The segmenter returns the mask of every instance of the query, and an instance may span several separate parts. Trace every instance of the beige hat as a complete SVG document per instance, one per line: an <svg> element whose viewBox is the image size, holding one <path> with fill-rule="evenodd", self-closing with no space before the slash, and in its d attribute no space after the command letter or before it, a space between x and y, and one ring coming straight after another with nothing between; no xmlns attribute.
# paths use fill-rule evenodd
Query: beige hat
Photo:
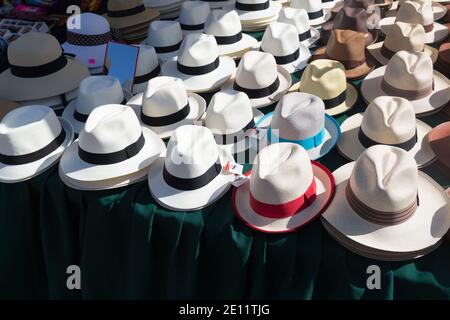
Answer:
<svg viewBox="0 0 450 320"><path fill-rule="evenodd" d="M429 54L422 52L412 53L404 51L399 51L392 57L387 65L377 69L370 73L363 81L361 87L361 92L364 99L367 102L373 101L377 96L399 96L407 99L412 103L417 116L422 116L437 112L445 106L450 99L450 80L438 72L433 70L433 64Z"/></svg>
<svg viewBox="0 0 450 320"><path fill-rule="evenodd" d="M121 0L109 0L107 7L107 12L104 16L106 17L110 24L112 28L116 28L120 29L129 27L152 21L157 19L160 15L158 11L153 9L145 8L143 0L129 0L125 1Z"/></svg>
<svg viewBox="0 0 450 320"><path fill-rule="evenodd" d="M22 36L18 39L10 44L8 48L8 60L11 67L0 74L0 98L16 101L35 100L53 97L61 95L78 88L79 84L82 80L90 75L87 67L80 62L65 56L56 38L49 34L31 32Z"/></svg>
<svg viewBox="0 0 450 320"><path fill-rule="evenodd" d="M325 104L326 113L333 116L346 112L352 108L355 105L358 98L358 93L356 89L352 84L348 83L345 74L345 68L341 63L333 60L323 59L313 61L309 64L303 73L300 82L292 87L290 91L298 91L312 94L321 98Z"/></svg>
<svg viewBox="0 0 450 320"><path fill-rule="evenodd" d="M413 157L403 149L384 145L377 145L369 148L359 156L356 161L345 165L337 170L333 174L336 181L336 191L333 201L323 215L324 222L332 226L341 238L347 239L353 243L358 243L364 250L358 254L369 252L383 260L400 260L406 256L410 258L420 256L436 247L449 229L450 225L450 200L443 189L431 178L417 169L417 164Z"/></svg>
<svg viewBox="0 0 450 320"><path fill-rule="evenodd" d="M439 3L439 0L413 0L413 2L421 2L426 1L431 2L432 9L434 18L434 22L440 20L445 17L447 13L447 9L445 5L441 3ZM394 1L393 4L387 13L386 16L395 16L397 13L399 9L407 0L400 0L398 1ZM448 3L450 1L446 0L444 0Z"/></svg>
<svg viewBox="0 0 450 320"><path fill-rule="evenodd" d="M419 168L426 166L435 160L435 156L427 140L427 135L433 129L428 125L420 120L416 120L413 106L408 100L398 97L381 96L374 99L369 105L364 113L360 113L353 115L345 120L341 126L342 136L338 143L338 149L343 156L351 160L355 160L368 148L373 145L382 144L398 147L407 151L415 160Z"/></svg>
<svg viewBox="0 0 450 320"><path fill-rule="evenodd" d="M411 24L403 22L396 22L389 30L384 41L373 44L367 48L374 58L383 65L386 65L392 56L397 52L403 50L413 52L424 52L430 55L434 64L436 62L438 55L438 50L425 44L425 31L422 25L418 24Z"/></svg>

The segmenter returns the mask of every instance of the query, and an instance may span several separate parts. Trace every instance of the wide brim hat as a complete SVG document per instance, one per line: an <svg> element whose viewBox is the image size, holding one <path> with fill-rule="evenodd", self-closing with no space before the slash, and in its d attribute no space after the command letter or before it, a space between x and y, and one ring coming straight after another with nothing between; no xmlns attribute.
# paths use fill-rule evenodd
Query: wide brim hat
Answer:
<svg viewBox="0 0 450 320"><path fill-rule="evenodd" d="M325 23L331 19L331 10L327 9L322 9L323 11L323 16L315 19L310 19L310 25L313 26L319 26Z"/></svg>
<svg viewBox="0 0 450 320"><path fill-rule="evenodd" d="M294 231L310 223L320 216L330 203L333 197L335 185L333 176L325 166L315 161L311 161L313 170L313 173L317 188L317 196L311 205L300 212L290 217L277 219L265 217L255 212L250 205L250 181L248 180L238 188L233 188L232 199L233 209L236 215L244 224L253 229L267 233L285 233ZM248 175L252 174L249 171Z"/></svg>
<svg viewBox="0 0 450 320"><path fill-rule="evenodd" d="M282 4L275 1L270 1L269 7L267 9L255 11L245 11L234 8L234 6L229 7L229 9L233 9L237 12L239 16L241 21L252 21L257 22L257 20L264 20L272 17L277 16L282 7Z"/></svg>
<svg viewBox="0 0 450 320"><path fill-rule="evenodd" d="M327 114L325 114L325 123L324 127L325 131L324 137L322 143L318 146L312 149L306 150L309 155L311 160L317 160L329 153L336 145L340 139L341 135L341 130L339 125L337 121L333 118ZM273 117L273 112L272 112L264 116L260 121L256 123L256 127L265 129L269 128Z"/></svg>
<svg viewBox="0 0 450 320"><path fill-rule="evenodd" d="M76 108L78 101L78 97L70 102L64 110L62 114L62 118L69 122L72 126L74 130L74 132L78 134L84 127L85 123L83 122L78 121L74 116L74 112ZM124 97L127 102L130 98L131 100L131 95L128 91L124 90L123 91Z"/></svg>
<svg viewBox="0 0 450 320"><path fill-rule="evenodd" d="M356 80L364 77L376 68L376 64L375 60L371 56L366 54L365 56L366 60L364 63L355 68L347 69L346 67L345 72L347 79ZM327 59L336 60L329 57L326 52L326 46L317 49L314 53L311 60L312 61L319 59Z"/></svg>
<svg viewBox="0 0 450 320"><path fill-rule="evenodd" d="M299 70L303 70L307 65L308 64L308 60L311 58L311 54L308 48L304 45L300 44L299 51L299 57L294 61L290 63L282 65L279 65L283 68L288 72L292 74L293 73Z"/></svg>
<svg viewBox="0 0 450 320"><path fill-rule="evenodd" d="M420 203L416 211L409 219L402 223L388 226L382 226L368 221L359 216L348 203L345 193L355 162L344 165L333 172L336 184L336 191L332 202L328 208L321 217L342 235L359 244L371 249L386 251L402 255L414 254L436 245L446 233L450 226L450 199L442 188L431 178L418 170L418 195Z"/></svg>
<svg viewBox="0 0 450 320"><path fill-rule="evenodd" d="M346 119L341 125L342 136L338 143L337 147L340 154L347 159L354 162L366 149L361 143L358 137L358 135L363 119L363 113L358 113ZM428 133L433 129L427 124L420 120L416 119L417 141L414 147L407 152L416 160L419 168L424 167L433 162L437 158L433 152L427 139Z"/></svg>
<svg viewBox="0 0 450 320"><path fill-rule="evenodd" d="M322 43L326 45L330 37L332 30L333 30L334 20L328 22L323 25L320 32ZM365 40L366 47L372 44L377 42L379 37L379 33L377 29L368 29L368 31L366 35Z"/></svg>
<svg viewBox="0 0 450 320"><path fill-rule="evenodd" d="M174 211L191 211L201 209L212 203L224 195L229 189L234 178L233 174L225 173L224 169L208 184L198 189L186 191L176 189L167 184L163 177L164 158L159 158L150 168L148 174L148 180L150 192L157 203L164 207ZM222 167L224 167L226 162L228 159L223 152L218 151Z"/></svg>
<svg viewBox="0 0 450 320"><path fill-rule="evenodd" d="M325 110L327 114L331 116L335 116L339 115L348 111L354 107L358 99L358 91L354 85L348 82L347 83L347 87L346 100L338 106L331 108ZM299 91L300 86L301 82L297 82L290 88L289 92L295 92Z"/></svg>
<svg viewBox="0 0 450 320"><path fill-rule="evenodd" d="M83 62L89 69L95 68L99 68L103 67L107 46L107 44L105 44L94 46L82 46L74 45L66 42L61 45L65 53L69 53L75 55L74 58L79 61Z"/></svg>
<svg viewBox="0 0 450 320"><path fill-rule="evenodd" d="M49 154L38 160L26 164L18 165L7 165L0 162L0 182L5 183L15 183L28 180L42 173L57 163L66 149L72 144L74 137L74 132L70 123L63 119L59 118L62 128L65 132L65 138L59 147Z"/></svg>
<svg viewBox="0 0 450 320"><path fill-rule="evenodd" d="M131 16L121 17L110 17L106 14L103 15L109 22L112 28L122 29L150 22L157 19L160 15L159 11L149 8L145 8L145 10L137 14Z"/></svg>
<svg viewBox="0 0 450 320"><path fill-rule="evenodd" d="M381 52L381 49L384 43L384 41L380 42L378 42L371 45L367 47L368 52L381 64L386 66L389 61L389 59L384 56ZM438 50L428 45L424 45L424 52L430 55L431 58L433 62L433 64L437 61L438 55Z"/></svg>
<svg viewBox="0 0 450 320"><path fill-rule="evenodd" d="M145 126L149 128L154 132L159 135L160 138L165 139L170 138L170 137L175 129L183 125L189 125L193 124L197 121L200 121L206 110L207 105L205 100L199 95L194 93L187 93L188 96L190 111L186 118L178 122L166 126L154 127L143 124ZM140 120L141 107L142 107L144 93L139 94L134 96L128 101L127 105L133 108Z"/></svg>
<svg viewBox="0 0 450 320"><path fill-rule="evenodd" d="M426 116L440 111L447 103L450 99L450 80L440 73L436 71L432 71L434 72L433 80L434 78L434 84L433 91L425 97L417 100L410 100L415 110L416 116ZM391 94L384 92L381 86L385 72L387 66L383 66L374 70L363 81L361 87L361 94L366 102L370 102L379 96L390 96Z"/></svg>
<svg viewBox="0 0 450 320"><path fill-rule="evenodd" d="M49 107L53 109L54 110L60 110L65 108L70 102L71 101L77 97L78 93L78 88L77 88L73 90L59 95L41 99L32 100L20 101L20 105L22 106L35 105L44 105ZM63 100L63 96L64 94L64 98Z"/></svg>
<svg viewBox="0 0 450 320"><path fill-rule="evenodd" d="M442 41L447 38L449 34L449 30L445 25L435 22L433 24L433 30L429 32L425 33L425 44L437 43ZM389 28L395 23L397 17L387 17L379 20L379 27L381 32L385 35L389 32Z"/></svg>
<svg viewBox="0 0 450 320"><path fill-rule="evenodd" d="M310 28L311 36L311 37L305 40L300 42L302 44L308 47L308 48L313 46L319 41L321 37L320 32L317 28L313 27Z"/></svg>
<svg viewBox="0 0 450 320"><path fill-rule="evenodd" d="M118 163L105 165L97 165L83 161L78 154L78 139L66 151L60 161L60 172L71 184L81 186L85 183L89 183L118 178L123 178L126 176L132 175L147 168L160 156L164 143L160 137L149 129L142 127L142 131L145 141L144 145L138 154L124 161Z"/></svg>
<svg viewBox="0 0 450 320"><path fill-rule="evenodd" d="M167 61L172 60L176 60L178 56L179 51L177 48L177 50L169 52L161 53L156 53L157 56L160 63L161 64ZM141 42L140 44L143 45L149 45L148 43L147 32L146 34L146 39Z"/></svg>
<svg viewBox="0 0 450 320"><path fill-rule="evenodd" d="M277 72L280 83L278 88L275 92L270 95L265 97L259 98L250 99L253 108L262 108L278 102L284 94L288 91L292 84L292 79L290 73L280 66L277 66ZM228 90L235 91L233 87L235 80L236 73L234 73L228 82L224 85L223 90Z"/></svg>
<svg viewBox="0 0 450 320"><path fill-rule="evenodd" d="M47 98L55 96L77 89L81 81L86 77L90 76L88 68L80 62L67 56L67 64L61 69L44 77L34 78L26 78L18 77L12 74L10 68L0 74L0 97L18 102L28 100L35 100Z"/></svg>
<svg viewBox="0 0 450 320"><path fill-rule="evenodd" d="M434 19L434 21L436 21L440 20L446 16L447 12L447 8L442 4L435 0L432 0L432 7ZM394 1L392 6L389 11L386 15L387 17L392 16L396 16L398 7L398 1Z"/></svg>
<svg viewBox="0 0 450 320"><path fill-rule="evenodd" d="M191 75L180 72L177 67L177 61L173 60L166 61L162 66L161 70L161 74L178 78L184 81L187 90L193 92L206 92L215 90L224 84L229 78L234 71L236 67L234 60L229 57L221 56L223 57L219 57L219 66L214 70L208 73L200 75Z"/></svg>
<svg viewBox="0 0 450 320"><path fill-rule="evenodd" d="M247 34L243 33L242 34L242 39L237 42L232 44L218 45L219 51L219 55L222 56L228 56L233 57L238 53L247 51L258 46L258 41L253 37Z"/></svg>

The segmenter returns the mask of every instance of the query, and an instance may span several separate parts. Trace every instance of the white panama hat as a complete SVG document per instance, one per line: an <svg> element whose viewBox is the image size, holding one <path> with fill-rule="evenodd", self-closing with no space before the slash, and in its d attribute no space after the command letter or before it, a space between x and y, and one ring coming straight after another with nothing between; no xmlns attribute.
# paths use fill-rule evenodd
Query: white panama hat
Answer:
<svg viewBox="0 0 450 320"><path fill-rule="evenodd" d="M309 17L310 23L311 25L316 26L323 24L331 18L331 11L322 8L322 5L321 1L315 0L292 0L290 6L290 7L295 8L302 9L306 10Z"/></svg>
<svg viewBox="0 0 450 320"><path fill-rule="evenodd" d="M176 211L194 211L212 204L228 191L234 178L233 174L227 174L223 168L225 161L216 143L212 133L208 128L194 125L186 125L176 129L168 143L166 157L158 159L155 164L150 167L148 178L150 192L156 201L163 207Z"/></svg>
<svg viewBox="0 0 450 320"><path fill-rule="evenodd" d="M57 117L52 109L46 106L38 105L15 108L4 116L0 123L0 182L5 183L16 183L30 179L42 173L56 163L67 148L73 142L74 134L71 125L66 121Z"/></svg>
<svg viewBox="0 0 450 320"><path fill-rule="evenodd" d="M344 1L342 0L321 0L322 6L322 8L327 9L331 9L338 4Z"/></svg>
<svg viewBox="0 0 450 320"><path fill-rule="evenodd" d="M267 146L258 153L250 175L250 179L239 187L234 189L232 199L234 212L241 221L251 228L268 233L283 233L295 231L316 219L328 206L334 194L334 180L331 172L321 164L310 160L308 154L300 145L291 143L280 143Z"/></svg>
<svg viewBox="0 0 450 320"><path fill-rule="evenodd" d="M142 44L153 46L155 50L159 60L163 62L176 58L178 54L183 38L183 34L179 22L175 21L164 21L154 21L149 25L148 30L148 36L146 40L144 40Z"/></svg>
<svg viewBox="0 0 450 320"><path fill-rule="evenodd" d="M446 16L447 10L447 9L445 5L435 0L411 0L414 2L422 2L426 1L431 2L434 20L437 21L441 19ZM393 2L391 7L387 13L386 16L395 16L397 13L399 9L407 0L398 0L400 1L395 1ZM444 0L448 3L450 1L446 0Z"/></svg>
<svg viewBox="0 0 450 320"><path fill-rule="evenodd" d="M147 82L150 80L160 75L161 70L156 52L154 48L149 45L139 45L139 51L134 79L133 80L132 94L135 95L144 92L147 86Z"/></svg>
<svg viewBox="0 0 450 320"><path fill-rule="evenodd" d="M181 29L184 35L191 33L203 33L204 25L211 11L208 3L201 1L186 1L182 3L182 4L178 21L180 24Z"/></svg>
<svg viewBox="0 0 450 320"><path fill-rule="evenodd" d="M320 38L320 32L315 28L310 25L309 17L305 9L299 9L288 7L286 7L281 10L278 18L278 22L288 23L294 25L297 31L300 43L308 47L313 46Z"/></svg>
<svg viewBox="0 0 450 320"><path fill-rule="evenodd" d="M420 256L429 251L436 248L450 227L450 200L444 190L431 178L417 169L417 165L412 156L402 149L384 145L377 145L369 148L360 155L356 161L345 165L336 170L333 174L336 182L336 192L333 201L323 214L322 218L326 224L331 225L340 238L347 239L352 243L356 243L365 250L356 253L368 256L365 252L369 252L380 260L401 260L406 257L409 259Z"/></svg>
<svg viewBox="0 0 450 320"><path fill-rule="evenodd" d="M364 113L360 113L353 115L345 120L341 126L342 132L342 136L338 144L338 150L344 157L353 161L357 159L359 155L372 145L383 144L398 147L407 151L415 160L419 168L423 167L434 161L436 157L432 150L427 138L428 134L432 129L429 125L415 118L414 108L408 100L398 97L381 96L374 99L369 105Z"/></svg>
<svg viewBox="0 0 450 320"><path fill-rule="evenodd" d="M132 107L138 115L143 126L147 127L164 139L169 138L174 130L178 127L189 124L193 124L201 119L206 110L206 102L202 97L194 93L188 93L182 80L177 78L164 76L160 76L149 81L145 92L135 96L127 104Z"/></svg>
<svg viewBox="0 0 450 320"><path fill-rule="evenodd" d="M276 17L281 9L282 5L276 1L264 0L236 0L234 7L239 16L241 21L251 24Z"/></svg>

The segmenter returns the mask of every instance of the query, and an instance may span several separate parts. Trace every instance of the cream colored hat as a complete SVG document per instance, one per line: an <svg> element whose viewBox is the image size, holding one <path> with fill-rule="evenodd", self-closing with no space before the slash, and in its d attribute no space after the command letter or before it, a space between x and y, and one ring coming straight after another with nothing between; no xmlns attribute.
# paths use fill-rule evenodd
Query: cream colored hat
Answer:
<svg viewBox="0 0 450 320"><path fill-rule="evenodd" d="M276 1L264 0L236 0L234 8L238 14L241 21L252 21L265 20L277 16L282 7L281 3L277 3Z"/></svg>
<svg viewBox="0 0 450 320"><path fill-rule="evenodd" d="M432 129L430 126L420 120L416 120L413 106L408 100L398 97L381 96L374 99L367 108L364 114L360 113L353 115L345 120L341 125L342 137L338 144L338 149L343 156L351 160L355 160L368 148L373 145L382 144L398 147L403 149L409 153L416 161L419 168L426 166L435 160L435 156L427 139L428 134Z"/></svg>
<svg viewBox="0 0 450 320"><path fill-rule="evenodd" d="M143 44L153 46L159 59L163 62L167 61L176 57L177 55L183 39L183 34L179 22L175 21L154 21L149 25L148 32L148 36L146 40L144 40Z"/></svg>
<svg viewBox="0 0 450 320"><path fill-rule="evenodd" d="M261 51L269 53L273 55L278 65L284 68L288 73L294 73L295 71L304 69L311 55L308 48L299 42L297 32L295 27L289 24L278 22L274 22L269 25L264 34L261 43Z"/></svg>
<svg viewBox="0 0 450 320"><path fill-rule="evenodd" d="M115 28L122 29L144 24L154 20L159 17L159 12L153 9L147 8L144 5L143 0L129 0L125 1L121 0L109 0L107 4L107 12L104 16L110 23L111 27Z"/></svg>
<svg viewBox="0 0 450 320"><path fill-rule="evenodd" d="M389 30L384 41L373 44L367 48L374 58L383 65L386 65L395 53L402 50L412 52L424 52L430 55L434 64L436 62L438 55L438 50L425 44L425 31L422 25L418 24L411 24L403 22L396 22Z"/></svg>
<svg viewBox="0 0 450 320"><path fill-rule="evenodd" d="M202 97L194 93L188 93L182 79L164 76L160 76L150 80L144 93L134 96L128 103L137 113L143 126L147 127L164 139L169 138L174 130L178 127L188 124L193 124L202 117L206 110L206 102Z"/></svg>
<svg viewBox="0 0 450 320"><path fill-rule="evenodd" d="M292 83L290 73L280 66L277 66L275 58L271 54L258 51L250 51L243 55L235 74L224 88L226 89L244 92L247 94L254 108L261 108L272 104L280 100L283 95L287 92Z"/></svg>
<svg viewBox="0 0 450 320"><path fill-rule="evenodd" d="M445 17L447 12L447 9L445 5L436 0L410 0L408 1L418 2L422 2L426 1L431 3L434 19L434 21L437 21ZM387 13L386 16L395 16L397 13L399 9L407 0L400 0L398 1L394 1L391 7ZM446 0L444 0L448 3L450 1Z"/></svg>
<svg viewBox="0 0 450 320"><path fill-rule="evenodd" d="M282 233L291 232L313 221L326 209L334 194L334 180L332 174L321 164L310 161L308 154L300 145L292 143L280 143L268 146L259 152L252 169L250 179L239 187L234 189L232 200L235 214L244 224L256 230L268 233Z"/></svg>
<svg viewBox="0 0 450 320"><path fill-rule="evenodd" d="M156 52L154 48L149 45L139 45L139 51L134 79L133 82L132 92L134 96L135 95L144 92L147 86L147 82L152 79L160 75L161 70Z"/></svg>
<svg viewBox="0 0 450 320"><path fill-rule="evenodd" d="M314 45L320 38L320 32L315 28L310 26L310 23L308 13L303 9L299 9L288 7L286 7L281 10L277 21L294 25L297 31L300 43L308 47Z"/></svg>
<svg viewBox="0 0 450 320"><path fill-rule="evenodd" d="M336 193L332 203L324 213L322 217L325 223L332 226L337 234L365 249L358 254L370 253L377 256L382 260L401 260L402 256L417 257L435 249L450 227L450 200L443 189L427 175L417 170L417 163L409 153L402 149L390 146L376 145L368 149L358 157L357 161L345 165L337 170L333 174L336 181Z"/></svg>
<svg viewBox="0 0 450 320"><path fill-rule="evenodd" d="M204 25L211 11L208 3L201 1L186 1L182 3L182 4L178 21L179 21L183 34L186 34L198 32L203 33Z"/></svg>
<svg viewBox="0 0 450 320"><path fill-rule="evenodd" d="M306 10L309 17L310 23L311 25L315 26L323 24L331 18L331 13L329 10L323 9L321 1L313 0L292 0L290 6L293 8L302 9Z"/></svg>
<svg viewBox="0 0 450 320"><path fill-rule="evenodd" d="M300 82L292 87L290 91L298 91L312 94L318 96L324 101L326 113L329 115L334 116L348 111L355 105L358 98L358 93L355 87L351 84L347 82L344 65L336 61L327 59L319 59L310 63L305 70L302 75Z"/></svg>
<svg viewBox="0 0 450 320"><path fill-rule="evenodd" d="M429 55L423 52L411 53L404 51L398 51L390 60L386 66L379 68L370 73L362 82L361 91L363 98L368 102L372 101L379 96L399 96L411 101L417 116L423 116L437 112L446 105L450 98L450 80L438 72L433 70L433 64Z"/></svg>

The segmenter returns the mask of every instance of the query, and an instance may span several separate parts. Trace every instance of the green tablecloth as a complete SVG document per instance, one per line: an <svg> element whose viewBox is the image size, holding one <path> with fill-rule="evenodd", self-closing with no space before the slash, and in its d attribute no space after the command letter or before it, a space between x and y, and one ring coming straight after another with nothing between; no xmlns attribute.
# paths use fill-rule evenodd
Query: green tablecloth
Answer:
<svg viewBox="0 0 450 320"><path fill-rule="evenodd" d="M12 185L0 184L0 298L32 298L71 299L109 298L127 299L142 298L179 298L232 299L249 298L316 299L398 299L421 298L450 299L450 243L446 242L433 253L413 261L390 263L363 258L346 250L329 236L318 220L295 233L280 235L266 235L245 227L234 216L231 205L231 191L210 207L190 213L168 211L157 205L150 195L146 182L111 191L82 192L68 188L58 178L57 167L29 181ZM81 266L82 290L69 291L66 286L66 268L70 265ZM368 290L366 284L369 275L365 272L370 265L378 265L381 269L381 290ZM347 162L334 150L320 161L333 170ZM424 170L445 187L450 184L433 164ZM423 119L432 125L445 121L439 115ZM350 114L365 110L364 104L360 101ZM338 118L339 123L345 120L344 116Z"/></svg>

